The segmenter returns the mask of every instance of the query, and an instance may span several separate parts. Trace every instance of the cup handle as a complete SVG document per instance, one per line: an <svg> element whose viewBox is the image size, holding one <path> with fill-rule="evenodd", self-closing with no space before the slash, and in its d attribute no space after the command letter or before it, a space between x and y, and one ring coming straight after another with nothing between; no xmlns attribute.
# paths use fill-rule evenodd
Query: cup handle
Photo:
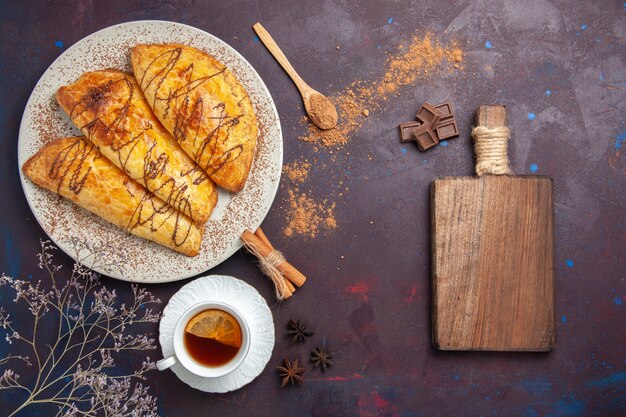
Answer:
<svg viewBox="0 0 626 417"><path fill-rule="evenodd" d="M157 361L156 366L159 371L162 371L169 368L178 362L174 355L171 356L166 358L160 359L162 360Z"/></svg>

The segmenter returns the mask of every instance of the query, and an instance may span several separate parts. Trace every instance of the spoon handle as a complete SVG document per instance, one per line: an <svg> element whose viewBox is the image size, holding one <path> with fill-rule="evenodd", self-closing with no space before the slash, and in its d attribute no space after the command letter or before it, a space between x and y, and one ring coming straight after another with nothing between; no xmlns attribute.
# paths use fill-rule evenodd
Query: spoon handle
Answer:
<svg viewBox="0 0 626 417"><path fill-rule="evenodd" d="M279 47L264 27L258 22L252 26L259 38L265 46L278 62L291 78L298 88L303 96L309 87L297 73Z"/></svg>

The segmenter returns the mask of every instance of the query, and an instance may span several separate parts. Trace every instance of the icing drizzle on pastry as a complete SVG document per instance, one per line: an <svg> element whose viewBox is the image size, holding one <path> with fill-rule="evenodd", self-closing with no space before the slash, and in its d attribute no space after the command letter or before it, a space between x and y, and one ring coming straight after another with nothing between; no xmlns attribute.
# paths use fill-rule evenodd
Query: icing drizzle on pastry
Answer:
<svg viewBox="0 0 626 417"><path fill-rule="evenodd" d="M168 204L189 217L193 218L194 209L188 198L188 185L183 181L177 181L166 173L170 157L166 153L157 151L157 142L150 136L154 126L149 119L132 132L128 127L134 111L133 100L136 94L135 84L127 74L120 72L118 78L110 78L94 85L76 102L69 115L90 140L97 136L99 142L104 142L116 153L117 165L133 179L144 185L153 193L158 195ZM143 169L140 177L132 177L131 171L127 166L133 153L140 142L148 143L148 148L143 158ZM208 180L208 176L197 167L176 174L182 177L191 176L193 184L198 185ZM77 123L86 118L88 122L81 124ZM143 100L141 96L136 98Z"/></svg>
<svg viewBox="0 0 626 417"><path fill-rule="evenodd" d="M48 174L49 178L57 183L57 193L61 194L61 187L66 181L68 189L76 195L80 194L92 171L92 167L89 161L94 161L103 156L97 146L82 137L75 137L67 145L59 150L50 167ZM133 182L129 177L124 183L127 191L132 196L136 195L132 191L142 190L143 194L126 227L129 232L139 226L148 226L151 231L155 232L169 219L174 216L174 228L171 238L173 243L178 247L184 244L191 232L192 221L182 222L183 214L176 210Z"/></svg>
<svg viewBox="0 0 626 417"><path fill-rule="evenodd" d="M179 78L187 81L166 92L162 87L165 80L171 72L175 70L182 53L182 48L177 47L160 54L149 63L144 72L138 80L142 89L154 88L155 92L152 107L156 107L157 101L165 102L164 118L167 118L173 107L174 128L172 133L178 142L191 141L194 150L191 156L206 172L210 176L217 172L227 163L237 160L243 152L243 144L237 144L218 154L218 147L227 143L230 135L230 130L239 123L239 118L245 114L228 115L225 102L211 103L206 103L200 95L193 95L194 91L212 78L225 75L226 70L224 66L216 72L204 77L194 78L194 63L189 64L186 68L178 69ZM203 137L199 137L199 127L204 119L212 119L217 121L217 125ZM203 155L210 155L207 160L203 162ZM237 104L244 100L244 96ZM226 134L220 135L221 131Z"/></svg>

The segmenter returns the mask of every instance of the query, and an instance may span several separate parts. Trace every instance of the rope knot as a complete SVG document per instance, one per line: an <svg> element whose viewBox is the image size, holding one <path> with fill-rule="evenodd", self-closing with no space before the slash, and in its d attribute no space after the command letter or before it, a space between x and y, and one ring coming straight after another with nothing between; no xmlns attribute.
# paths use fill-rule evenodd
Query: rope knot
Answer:
<svg viewBox="0 0 626 417"><path fill-rule="evenodd" d="M287 284L286 284L282 274L278 269L279 265L285 262L285 258L281 252L274 249L266 257L262 256L257 247L244 241L244 246L254 255L259 259L259 267L264 274L270 278L274 285L276 298L280 301L284 299L283 295L287 288Z"/></svg>

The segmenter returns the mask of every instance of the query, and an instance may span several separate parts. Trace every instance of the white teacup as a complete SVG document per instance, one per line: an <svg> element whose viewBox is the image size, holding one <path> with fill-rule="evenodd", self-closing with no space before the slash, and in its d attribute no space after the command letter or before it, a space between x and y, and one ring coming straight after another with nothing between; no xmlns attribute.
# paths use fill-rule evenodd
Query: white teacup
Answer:
<svg viewBox="0 0 626 417"><path fill-rule="evenodd" d="M215 378L224 376L232 372L240 366L247 356L250 345L250 330L246 321L242 314L233 307L224 303L211 301L198 303L187 309L177 321L173 336L174 355L157 361L157 369L161 371L179 363L190 372L202 377ZM207 309L217 309L225 311L231 315L236 319L240 326L242 334L242 343L235 357L223 365L217 366L209 366L198 363L192 358L185 347L184 338L185 327L190 320L197 314Z"/></svg>

